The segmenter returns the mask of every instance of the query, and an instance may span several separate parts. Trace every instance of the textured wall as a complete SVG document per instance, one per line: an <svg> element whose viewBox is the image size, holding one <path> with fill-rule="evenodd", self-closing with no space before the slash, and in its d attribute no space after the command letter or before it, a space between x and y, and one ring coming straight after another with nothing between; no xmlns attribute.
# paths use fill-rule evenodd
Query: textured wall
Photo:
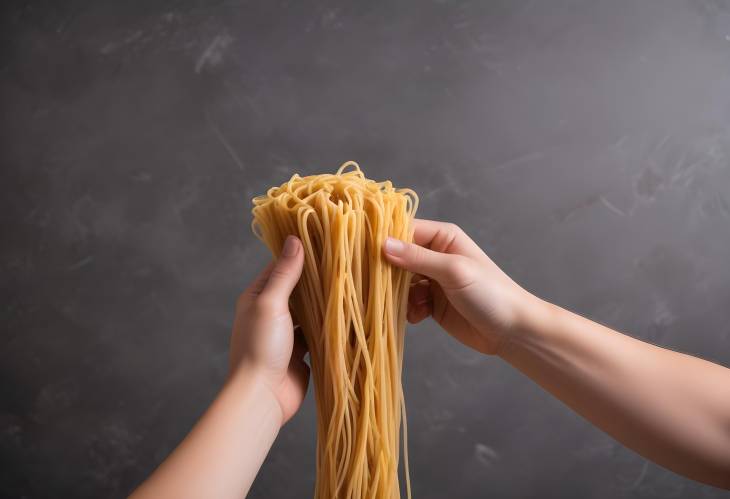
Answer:
<svg viewBox="0 0 730 499"><path fill-rule="evenodd" d="M185 434L217 391L225 372L227 342L235 297L269 257L249 231L250 198L297 171L303 174L334 170L343 160L356 159L369 176L414 188L421 194L421 216L458 222L516 280L543 297L649 341L730 365L730 2L721 0L692 1L310 2L294 1L9 2L0 6L0 182L2 335L0 341L0 497L121 497L148 474ZM410 424L411 465L415 498L539 497L594 498L725 497L721 491L676 476L618 445L498 359L479 357L426 323L409 329L404 377ZM300 414L282 431L252 491L254 498L308 498L313 487L314 407L311 394Z"/></svg>

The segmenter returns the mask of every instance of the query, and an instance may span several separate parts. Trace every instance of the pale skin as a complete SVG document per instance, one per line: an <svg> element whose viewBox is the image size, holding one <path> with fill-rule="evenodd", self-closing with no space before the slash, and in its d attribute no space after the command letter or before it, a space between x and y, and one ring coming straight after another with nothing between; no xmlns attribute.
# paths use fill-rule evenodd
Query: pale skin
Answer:
<svg viewBox="0 0 730 499"><path fill-rule="evenodd" d="M513 281L455 224L416 219L413 244L388 238L382 252L390 263L415 273L409 296L408 321L415 324L430 317L458 341L486 355L500 357L613 438L647 458L679 474L718 487L730 489L730 368L640 341L539 299ZM305 395L310 370L303 360L307 348L295 330L286 302L301 273L304 255L300 242L292 236L288 241L290 253L271 263L239 298L232 335L229 376L215 400L181 444L133 494L133 498L240 498L246 495L281 426L296 413Z"/></svg>

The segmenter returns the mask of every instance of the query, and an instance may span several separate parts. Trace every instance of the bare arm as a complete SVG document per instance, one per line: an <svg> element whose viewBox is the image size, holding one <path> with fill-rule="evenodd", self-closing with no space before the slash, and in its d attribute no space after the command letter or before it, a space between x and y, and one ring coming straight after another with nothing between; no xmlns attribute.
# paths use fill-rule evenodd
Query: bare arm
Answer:
<svg viewBox="0 0 730 499"><path fill-rule="evenodd" d="M413 245L391 240L385 244L385 253L390 262L416 273L409 298L408 320L415 323L430 315L448 332L467 345L484 353L498 355L608 434L653 461L687 477L730 490L730 369L701 359L658 347L622 334L534 297L511 280L456 225L417 219Z"/></svg>
<svg viewBox="0 0 730 499"><path fill-rule="evenodd" d="M288 307L288 298L300 275L303 262L301 244L295 237L288 248L294 252L287 255L287 245L278 261L269 265L239 298L231 341L229 376L219 394L185 439L157 469L130 497L137 499L169 499L201 498L224 499L245 497L280 428L298 409L306 392L309 370L303 360L306 350L304 341L296 340Z"/></svg>
<svg viewBox="0 0 730 499"><path fill-rule="evenodd" d="M675 472L705 483L730 489L730 369L701 359L655 346L620 333L548 303L538 301L520 332L502 346L499 355L581 415L622 443L651 460Z"/></svg>
<svg viewBox="0 0 730 499"><path fill-rule="evenodd" d="M189 434L175 450L135 492L131 498L240 498L246 495L270 447L278 434L281 420L281 409L269 390L254 372L241 371L236 378L229 381Z"/></svg>

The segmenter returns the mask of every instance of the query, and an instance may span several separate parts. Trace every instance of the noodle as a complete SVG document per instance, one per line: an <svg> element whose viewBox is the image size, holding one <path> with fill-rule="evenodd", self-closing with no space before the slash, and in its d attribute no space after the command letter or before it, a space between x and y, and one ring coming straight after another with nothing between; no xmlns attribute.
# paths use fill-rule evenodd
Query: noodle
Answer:
<svg viewBox="0 0 730 499"><path fill-rule="evenodd" d="M400 497L399 462L401 419L403 424L404 471L407 497L411 497L407 457L407 427L401 378L406 310L410 273L386 263L380 251L387 236L411 242L418 197L412 190L395 188L390 181L376 182L365 177L356 162L343 163L336 173L301 177L295 173L289 181L253 199L253 231L275 255L279 256L286 236L293 233L302 241L305 257L302 275L289 303L309 347L317 410L316 499L351 498L391 499Z"/></svg>

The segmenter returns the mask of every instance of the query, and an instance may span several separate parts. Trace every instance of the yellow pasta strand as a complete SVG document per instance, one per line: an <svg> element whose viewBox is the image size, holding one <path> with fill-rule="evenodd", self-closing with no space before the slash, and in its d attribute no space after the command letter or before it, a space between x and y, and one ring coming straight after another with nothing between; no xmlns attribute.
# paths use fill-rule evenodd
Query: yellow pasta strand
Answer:
<svg viewBox="0 0 730 499"><path fill-rule="evenodd" d="M290 301L291 308L308 344L317 406L317 442L315 499L400 498L399 465L401 422L403 427L404 472L407 498L411 497L407 457L407 426L401 377L406 310L410 273L387 263L381 253L384 240L389 236L410 242L413 236L413 219L418 206L418 197L413 190L395 188L390 181L377 182L366 178L357 163L349 160L334 173L301 177L297 173L287 182L254 199L252 230L276 256L280 255L284 241L290 233L299 237L303 244L305 259L302 275Z"/></svg>

